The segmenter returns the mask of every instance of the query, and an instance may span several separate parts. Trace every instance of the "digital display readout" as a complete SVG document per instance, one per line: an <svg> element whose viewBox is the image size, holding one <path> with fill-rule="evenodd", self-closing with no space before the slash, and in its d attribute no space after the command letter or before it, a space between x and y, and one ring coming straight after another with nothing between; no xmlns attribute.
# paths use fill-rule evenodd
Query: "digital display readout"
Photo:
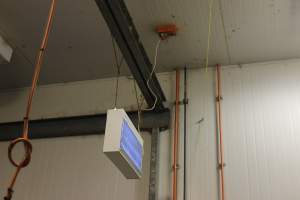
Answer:
<svg viewBox="0 0 300 200"><path fill-rule="evenodd" d="M134 166L136 170L138 170L140 173L142 170L142 165L143 149L142 144L138 141L137 137L136 137L126 121L127 120L123 120L121 134L121 141L120 146L121 150L125 153L127 157L131 162Z"/></svg>

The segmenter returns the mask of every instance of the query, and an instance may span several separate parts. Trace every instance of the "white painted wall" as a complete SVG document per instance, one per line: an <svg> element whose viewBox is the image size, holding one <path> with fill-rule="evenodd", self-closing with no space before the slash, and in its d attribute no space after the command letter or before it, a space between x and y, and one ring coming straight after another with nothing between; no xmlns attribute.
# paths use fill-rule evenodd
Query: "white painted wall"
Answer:
<svg viewBox="0 0 300 200"><path fill-rule="evenodd" d="M300 176L298 170L300 166L299 155L300 138L298 134L300 126L297 122L300 118L300 59L268 63L243 65L241 69L237 66L230 66L222 68L222 84L224 101L222 101L226 167L225 170L226 196L228 200L283 200L281 199L296 200L300 199L298 188L300 184ZM203 70L191 70L188 74L188 93L189 97L188 114L188 138L187 142L188 150L188 181L187 186L188 200L218 200L215 112L215 69L209 69L207 73ZM102 112L113 105L113 80L106 79L77 83L41 87L34 103L33 118L69 116ZM172 130L160 135L159 183L158 181L159 200L171 199L171 144ZM23 90L6 92L0 95L0 122L13 121L22 119L26 96ZM80 143L87 142L85 155L95 153L99 141L92 137L43 140L35 145L35 153L46 144L45 149L49 150L59 144L61 148L78 148ZM122 77L121 82L121 97L122 105L129 109L135 109L135 102L132 81ZM173 92L174 74L161 74L159 78L169 100L174 101ZM182 141L180 147L180 161L178 193L179 199L182 199ZM141 198L140 193L135 193L137 185L129 184L128 197L136 199ZM44 170L38 158L33 164L36 170L26 169L32 178L38 169ZM1 143L0 161L7 162L6 153L6 143ZM0 165L0 182L7 180L7 168ZM59 181L75 173L71 171L64 174L59 174ZM103 184L99 177L86 180L82 177L82 181L91 181ZM56 171L64 167L60 165L51 165ZM38 172L43 180L46 176L46 172ZM49 151L49 162L54 162L54 158ZM66 192L82 193L83 191L74 191L67 188ZM122 189L113 181L109 185L116 185L120 193ZM32 192L31 188L24 188L25 194ZM103 168L107 168L105 160L101 160ZM53 185L57 182L54 178L48 181ZM66 156L70 155L71 150L64 150ZM201 118L205 119L201 124L197 123ZM183 135L181 123L181 142ZM50 170L53 178L56 174ZM32 182L29 178L23 182ZM82 186L74 184L74 188ZM82 160L76 160L77 165ZM93 167L89 165L91 172ZM58 159L63 159L63 155ZM182 114L180 119L182 123Z"/></svg>

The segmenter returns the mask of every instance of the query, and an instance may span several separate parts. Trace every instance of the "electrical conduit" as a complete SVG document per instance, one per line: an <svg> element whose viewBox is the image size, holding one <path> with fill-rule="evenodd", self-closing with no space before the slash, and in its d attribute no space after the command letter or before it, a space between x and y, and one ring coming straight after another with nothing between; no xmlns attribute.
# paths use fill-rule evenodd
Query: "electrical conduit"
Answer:
<svg viewBox="0 0 300 200"><path fill-rule="evenodd" d="M219 180L220 198L221 200L225 200L225 192L224 173L224 169L225 165L224 161L223 134L222 130L221 103L222 98L221 93L221 80L220 69L220 65L218 64L216 68L217 68L216 83L216 112L217 130L218 138L217 136L218 150L218 158L219 168L218 166L219 174Z"/></svg>
<svg viewBox="0 0 300 200"><path fill-rule="evenodd" d="M174 129L173 148L173 187L173 193L172 191L173 196L173 200L177 200L177 179L178 161L178 141L179 123L179 92L180 76L180 72L177 68L176 73L176 93L175 110Z"/></svg>

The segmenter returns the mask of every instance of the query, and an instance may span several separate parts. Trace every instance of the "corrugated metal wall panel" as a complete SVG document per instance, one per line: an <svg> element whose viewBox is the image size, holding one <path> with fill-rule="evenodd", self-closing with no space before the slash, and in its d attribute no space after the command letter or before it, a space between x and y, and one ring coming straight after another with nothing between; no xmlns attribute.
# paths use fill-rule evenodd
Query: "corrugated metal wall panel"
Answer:
<svg viewBox="0 0 300 200"><path fill-rule="evenodd" d="M84 199L95 200L118 200L122 199L127 200L144 200L148 199L149 172L150 148L150 134L143 134L145 141L145 157L143 165L143 178L137 181L125 179L115 166L108 160L102 152L103 136L93 136L35 140L33 142L34 149L32 161L29 167L22 171L16 185L14 199L22 199L26 200L39 199L47 200L60 199L67 199L80 200ZM1 188L0 197L4 196L5 188L13 170L6 157L7 151L7 143L0 143L0 156L1 160L0 171L0 182Z"/></svg>

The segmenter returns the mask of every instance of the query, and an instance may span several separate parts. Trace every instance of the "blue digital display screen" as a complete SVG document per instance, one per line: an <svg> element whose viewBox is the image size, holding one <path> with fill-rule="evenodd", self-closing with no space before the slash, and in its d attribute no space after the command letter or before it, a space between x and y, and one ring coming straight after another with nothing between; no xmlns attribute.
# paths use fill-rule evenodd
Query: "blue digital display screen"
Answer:
<svg viewBox="0 0 300 200"><path fill-rule="evenodd" d="M142 170L142 162L143 150L142 145L138 140L134 133L133 132L130 128L126 120L123 120L122 126L121 141L120 147L122 151L126 154L127 158L131 161L137 171L138 170L140 173Z"/></svg>

